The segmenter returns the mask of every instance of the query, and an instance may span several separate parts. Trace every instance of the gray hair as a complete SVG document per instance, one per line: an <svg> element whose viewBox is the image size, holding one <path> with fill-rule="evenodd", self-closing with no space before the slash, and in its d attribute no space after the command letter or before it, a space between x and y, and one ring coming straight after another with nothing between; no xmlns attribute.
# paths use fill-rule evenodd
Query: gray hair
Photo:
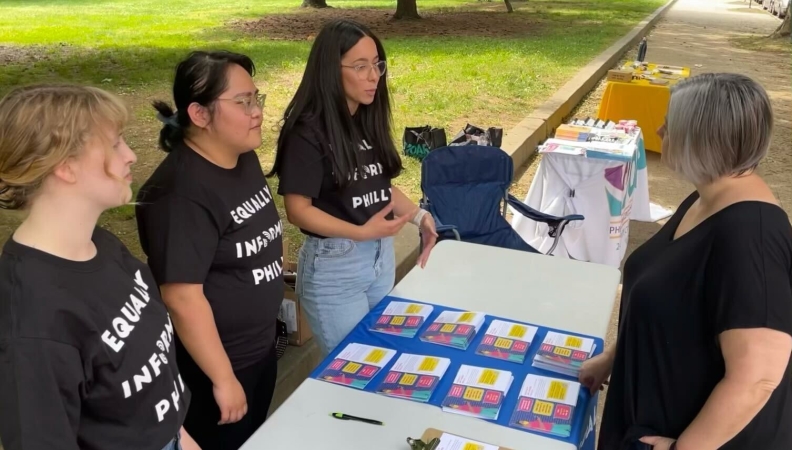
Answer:
<svg viewBox="0 0 792 450"><path fill-rule="evenodd" d="M671 88L662 156L667 165L695 185L704 185L726 176L738 176L755 170L767 153L773 126L773 111L765 89L752 79L742 75L726 73L709 73L692 77L679 83Z"/></svg>

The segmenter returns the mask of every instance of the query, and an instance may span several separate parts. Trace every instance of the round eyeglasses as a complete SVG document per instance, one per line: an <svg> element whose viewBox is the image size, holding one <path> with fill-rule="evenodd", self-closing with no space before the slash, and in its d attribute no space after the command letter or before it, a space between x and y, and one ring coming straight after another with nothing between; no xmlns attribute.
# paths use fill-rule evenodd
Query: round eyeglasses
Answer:
<svg viewBox="0 0 792 450"><path fill-rule="evenodd" d="M374 71L376 75L380 77L384 76L387 70L387 65L386 61L380 61L373 64L342 65L342 67L353 69L357 75L358 79L362 80L367 79L372 70Z"/></svg>
<svg viewBox="0 0 792 450"><path fill-rule="evenodd" d="M266 98L266 94L262 93L257 93L259 94L242 95L232 98L218 98L218 100L232 101L239 105L242 105L246 114L251 115L255 112L256 107L260 110L264 107Z"/></svg>

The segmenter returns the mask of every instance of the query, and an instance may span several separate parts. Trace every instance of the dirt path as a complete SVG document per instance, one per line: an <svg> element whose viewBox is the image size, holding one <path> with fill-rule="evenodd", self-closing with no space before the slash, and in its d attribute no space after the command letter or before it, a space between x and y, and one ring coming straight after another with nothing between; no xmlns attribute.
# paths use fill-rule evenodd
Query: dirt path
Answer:
<svg viewBox="0 0 792 450"><path fill-rule="evenodd" d="M771 97L776 119L774 134L768 156L762 165L760 171L779 199L788 215L792 212L792 90L792 68L789 53L744 50L737 42L747 35L767 36L781 23L778 19L765 12L755 3L750 10L747 3L740 0L680 0L659 23L648 37L647 61L658 63L691 67L693 74L709 72L736 72L752 77L763 85ZM693 186L673 174L662 164L659 153L648 152L647 158L651 201L673 209L693 190ZM660 228L661 224L632 222L630 226L630 244L628 253L644 242ZM604 87L603 81L579 106L572 116L583 117L588 116L595 117ZM539 161L536 157L529 165L512 190L519 198L523 198L529 187ZM616 307L607 338L612 342L616 333ZM625 60L631 60L635 54L635 50L627 54ZM600 413L605 395L600 395Z"/></svg>

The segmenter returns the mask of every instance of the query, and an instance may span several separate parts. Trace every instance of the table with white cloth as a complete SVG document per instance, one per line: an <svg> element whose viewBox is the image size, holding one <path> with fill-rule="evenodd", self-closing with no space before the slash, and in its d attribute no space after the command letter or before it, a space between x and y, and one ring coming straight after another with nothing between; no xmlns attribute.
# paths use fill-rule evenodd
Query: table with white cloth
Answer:
<svg viewBox="0 0 792 450"><path fill-rule="evenodd" d="M646 157L642 133L638 130L636 139L629 152L611 156L602 153L577 155L551 152L544 153L524 202L529 206L544 213L559 216L579 214L585 217L583 221L573 222L565 228L553 255L619 267L626 251L629 237L630 220L651 222L666 216L668 212L650 204L649 195ZM548 235L548 227L515 213L512 223L513 227L527 243L545 254L552 246L554 239Z"/></svg>
<svg viewBox="0 0 792 450"><path fill-rule="evenodd" d="M454 241L443 241L435 247L425 269L415 268L391 291L390 296L464 310L482 311L486 314L592 336L602 339L606 335L620 276L618 270L603 265L589 264L532 253ZM393 398L322 381L309 377L244 445L241 450L293 449L298 450L342 450L353 449L408 450L407 437L419 438L426 429L433 428L478 441L513 449L562 450L593 449L596 409L596 395L589 403L579 445L499 425L488 421L446 412L433 405ZM333 411L383 421L383 426L334 419L330 415ZM519 379L511 389L519 389Z"/></svg>

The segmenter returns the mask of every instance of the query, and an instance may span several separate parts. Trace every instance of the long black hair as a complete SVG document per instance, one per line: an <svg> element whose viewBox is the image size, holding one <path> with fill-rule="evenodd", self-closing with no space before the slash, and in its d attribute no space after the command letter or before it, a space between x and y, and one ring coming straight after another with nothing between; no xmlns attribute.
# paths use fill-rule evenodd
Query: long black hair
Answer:
<svg viewBox="0 0 792 450"><path fill-rule="evenodd" d="M280 174L285 139L299 122L317 119L324 127L323 134L328 140L335 181L340 188L348 186L356 170L363 172L358 156L358 148L364 138L372 145L378 161L383 167L383 174L391 178L398 176L404 166L392 140L390 98L386 76L380 77L373 103L369 105L360 104L353 118L349 110L343 86L341 71L341 58L364 37L370 37L375 43L380 61L386 61L385 51L380 41L366 26L347 19L341 19L328 22L317 36L309 55L304 75L295 95L286 108L278 141L274 165L268 176Z"/></svg>
<svg viewBox="0 0 792 450"><path fill-rule="evenodd" d="M185 132L191 123L188 111L189 104L197 103L212 110L213 104L228 87L228 81L227 70L230 65L235 64L245 69L252 77L255 73L255 65L249 57L241 54L224 51L205 52L201 51L195 51L177 65L173 86L173 97L176 108L176 112L164 101L154 101L153 106L158 112L158 119L164 123L159 139L159 146L164 152L169 152L185 138Z"/></svg>

